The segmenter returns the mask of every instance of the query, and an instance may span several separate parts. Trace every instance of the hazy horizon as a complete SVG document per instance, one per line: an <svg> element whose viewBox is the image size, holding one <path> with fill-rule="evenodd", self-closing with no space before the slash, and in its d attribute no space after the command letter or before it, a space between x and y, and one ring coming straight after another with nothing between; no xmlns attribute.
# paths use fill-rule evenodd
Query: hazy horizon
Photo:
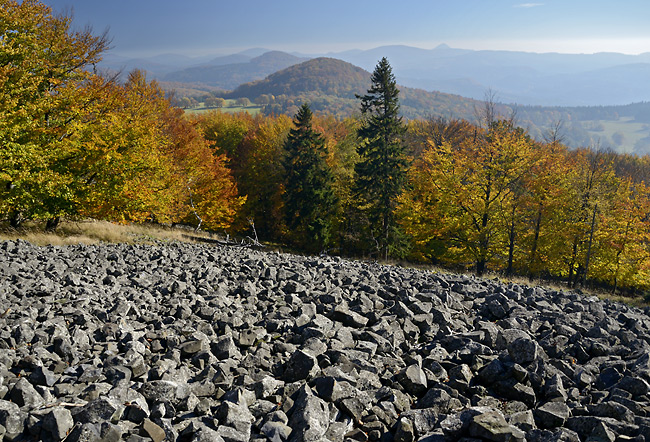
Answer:
<svg viewBox="0 0 650 442"><path fill-rule="evenodd" d="M386 1L354 1L332 0L326 4L290 0L279 2L248 0L233 2L202 0L183 2L152 0L97 2L85 0L43 0L57 13L73 12L74 26L80 28L90 24L97 34L108 30L113 43L111 53L128 57L147 57L170 53L181 54L192 57L235 53L254 47L307 54L323 54L353 50L365 50L388 45L401 45L430 49L445 44L455 48L478 50L507 50L540 53L581 53L616 52L626 54L638 54L650 51L650 2L635 0L621 2L576 0L569 2L557 0L534 2L467 0L448 2L425 0L406 0L397 6Z"/></svg>

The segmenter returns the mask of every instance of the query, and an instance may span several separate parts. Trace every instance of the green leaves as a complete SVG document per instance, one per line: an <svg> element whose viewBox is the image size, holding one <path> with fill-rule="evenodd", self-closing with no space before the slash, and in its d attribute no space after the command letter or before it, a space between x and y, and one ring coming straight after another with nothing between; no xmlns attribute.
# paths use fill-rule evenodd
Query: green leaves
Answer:
<svg viewBox="0 0 650 442"><path fill-rule="evenodd" d="M367 216L369 223L368 235L372 237L381 256L387 258L390 250L399 244L399 232L396 228L394 212L397 206L397 200L405 185L407 163L401 138L405 128L399 115L399 91L391 68L386 58L382 58L372 74L372 85L365 96L357 96L361 101L361 108L363 123L358 132L361 142L358 148L360 159L355 168L356 174L355 191L361 202L359 208Z"/></svg>
<svg viewBox="0 0 650 442"><path fill-rule="evenodd" d="M290 130L287 140L284 145L285 155L283 163L286 175L284 199L285 209L285 218L289 231L288 235L293 241L306 250L314 252L321 251L330 240L331 219L334 213L336 198L332 187L334 179L331 171L325 160L326 153L324 137L312 128L312 113L308 104L303 104L294 118L294 128Z"/></svg>

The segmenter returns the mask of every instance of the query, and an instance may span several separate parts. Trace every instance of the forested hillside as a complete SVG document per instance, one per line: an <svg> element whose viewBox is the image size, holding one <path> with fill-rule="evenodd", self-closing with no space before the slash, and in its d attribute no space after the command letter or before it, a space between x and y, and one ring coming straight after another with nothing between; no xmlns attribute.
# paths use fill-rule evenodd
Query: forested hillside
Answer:
<svg viewBox="0 0 650 442"><path fill-rule="evenodd" d="M26 220L42 220L53 230L61 217L76 219L89 217L120 222L181 222L232 235L248 235L301 250L350 256L403 258L481 273L488 271L563 281L573 286L594 285L640 295L650 288L650 158L566 147L558 130L543 140L536 139L505 108L490 102L468 102L463 108L447 94L424 95L396 86L386 59L371 74L338 61L316 59L277 74L272 80L246 86L248 93L266 95L270 109L282 99L289 114L252 115L211 112L190 116L172 106L157 83L136 70L122 81L95 74L89 67L101 58L107 40L88 31L72 31L69 18L54 17L49 9L36 1L3 1L5 23L0 40L0 146L0 218L17 229ZM329 94L311 99L310 106L266 88L288 84L306 92L314 86ZM424 106L421 96L446 109L442 117L399 119L399 115ZM339 112L310 112L334 96L351 110L346 118ZM317 198L329 209L301 211L299 202ZM331 66L345 73L348 83L345 88L330 79ZM381 90L390 97L390 106L381 106ZM387 201L388 213L375 206L377 201ZM453 118L473 112L474 120ZM309 81L299 70L313 72Z"/></svg>
<svg viewBox="0 0 650 442"><path fill-rule="evenodd" d="M265 107L265 114L280 113L293 116L302 103L308 102L314 110L342 117L352 116L359 110L354 94L361 94L369 85L369 73L351 64L332 58L316 58L289 67L274 73L264 79L240 85L232 92L213 91L211 95L234 98L246 98ZM532 137L541 142L559 130L564 143L573 148L586 147L610 148L620 152L642 154L650 152L650 127L648 123L650 112L650 103L639 103L622 106L556 107L525 106L497 103L499 97L491 96L500 115L514 117L519 125L527 129ZM434 117L455 118L476 122L482 101L440 92L432 92L400 86L402 97L401 115L409 119L418 119ZM201 102L210 96L208 92L195 91L186 93ZM173 85L163 83L167 89L174 89L180 97L184 94L177 83Z"/></svg>

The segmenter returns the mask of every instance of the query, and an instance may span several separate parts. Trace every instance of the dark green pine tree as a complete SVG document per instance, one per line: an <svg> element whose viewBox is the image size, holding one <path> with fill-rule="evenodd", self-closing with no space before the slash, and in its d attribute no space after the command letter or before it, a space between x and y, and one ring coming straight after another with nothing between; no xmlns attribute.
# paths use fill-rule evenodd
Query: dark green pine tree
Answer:
<svg viewBox="0 0 650 442"><path fill-rule="evenodd" d="M295 116L294 121L295 128L291 129L285 144L285 153L284 164L286 175L284 202L287 227L291 229L290 236L296 245L310 252L319 252L330 242L331 221L336 203L336 197L333 190L333 175L325 160L326 151L324 137L312 128L312 113L308 104L303 104Z"/></svg>
<svg viewBox="0 0 650 442"><path fill-rule="evenodd" d="M358 148L360 160L355 166L356 178L355 189L361 201L361 209L366 215L369 222L370 232L382 257L386 260L389 255L399 255L403 238L395 222L395 212L398 197L402 192L406 182L407 161L402 136L405 131L405 127L399 114L399 91L390 65L384 56L377 65L371 77L372 85L365 96L357 96L361 101L361 108L363 123L358 132L361 142Z"/></svg>

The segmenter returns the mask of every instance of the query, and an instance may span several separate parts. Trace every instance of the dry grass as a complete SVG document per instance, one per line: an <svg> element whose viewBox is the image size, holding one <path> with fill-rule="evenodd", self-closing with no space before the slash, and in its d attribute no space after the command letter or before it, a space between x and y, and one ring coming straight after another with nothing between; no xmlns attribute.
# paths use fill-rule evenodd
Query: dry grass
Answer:
<svg viewBox="0 0 650 442"><path fill-rule="evenodd" d="M60 245L83 244L94 244L102 242L115 243L152 243L156 241L178 241L193 242L186 235L205 237L210 237L206 234L176 228L172 229L163 226L131 224L118 224L105 221L88 220L86 221L62 221L55 232L45 232L42 223L30 222L17 229L6 227L0 227L0 240L9 240L22 239L36 245Z"/></svg>
<svg viewBox="0 0 650 442"><path fill-rule="evenodd" d="M585 288L581 288L581 292L587 296L595 296L602 300L607 300L620 303L639 308L649 307L650 305L644 298L639 296L633 297L615 294L601 289ZM558 291L569 292L573 290L565 285L544 280L537 280L529 281L528 278L514 276L506 278L498 275L492 275L504 283L513 283L526 286L538 286Z"/></svg>

